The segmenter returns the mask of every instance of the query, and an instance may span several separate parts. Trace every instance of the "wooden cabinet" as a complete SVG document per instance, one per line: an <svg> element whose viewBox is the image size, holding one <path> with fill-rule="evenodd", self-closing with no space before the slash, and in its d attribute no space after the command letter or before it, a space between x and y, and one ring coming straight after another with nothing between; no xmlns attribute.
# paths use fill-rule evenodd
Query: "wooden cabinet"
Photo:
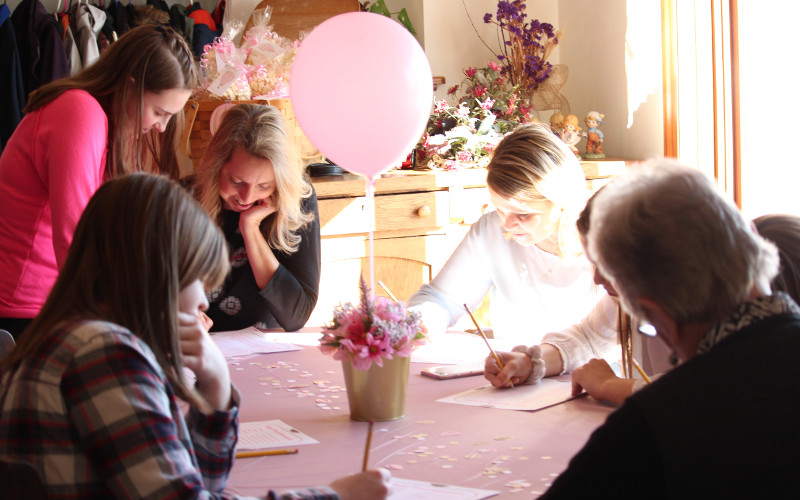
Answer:
<svg viewBox="0 0 800 500"><path fill-rule="evenodd" d="M370 284L370 254L373 258L374 280L383 282L399 300L407 301L421 284L429 282L439 271L474 221L480 217L489 202L484 169L466 169L448 172L393 171L376 180L374 190L374 205L370 203L366 188L368 182L362 177L348 173L342 176L321 177L312 179L319 201L322 241L322 273L319 298L316 308L308 322L307 326L319 326L329 321L334 307L341 302L357 302L360 274ZM599 162L581 162L592 190L596 189L611 177L624 171L625 163L619 159ZM385 292L376 284L375 294L387 296ZM374 209L374 227L370 222Z"/></svg>

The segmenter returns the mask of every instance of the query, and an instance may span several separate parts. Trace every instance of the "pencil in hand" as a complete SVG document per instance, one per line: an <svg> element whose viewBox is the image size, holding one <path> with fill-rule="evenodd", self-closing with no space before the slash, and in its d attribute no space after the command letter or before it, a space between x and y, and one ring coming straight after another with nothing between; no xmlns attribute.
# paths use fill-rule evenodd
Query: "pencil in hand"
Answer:
<svg viewBox="0 0 800 500"><path fill-rule="evenodd" d="M651 380L636 360L632 358L632 361L635 368L639 373L643 379L647 384L651 384Z"/></svg>
<svg viewBox="0 0 800 500"><path fill-rule="evenodd" d="M369 422L366 442L362 467L362 472L367 470L368 465L369 453L371 445L371 441L374 421L372 418Z"/></svg>
<svg viewBox="0 0 800 500"><path fill-rule="evenodd" d="M499 357L493 349L489 343L488 339L470 310L466 303L463 306L469 315L471 319L475 325L478 331L486 343L486 344L489 349L491 354L494 358L500 370L504 370L504 366ZM508 382L511 388L515 388L509 377Z"/></svg>

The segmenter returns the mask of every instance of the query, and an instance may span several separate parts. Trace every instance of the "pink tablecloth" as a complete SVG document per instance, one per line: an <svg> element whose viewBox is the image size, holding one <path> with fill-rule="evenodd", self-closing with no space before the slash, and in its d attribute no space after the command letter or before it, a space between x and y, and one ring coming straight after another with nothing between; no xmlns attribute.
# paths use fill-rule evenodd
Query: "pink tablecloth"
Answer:
<svg viewBox="0 0 800 500"><path fill-rule="evenodd" d="M375 423L369 462L370 468L387 467L398 477L500 491L498 498L529 498L543 492L585 442L592 431L602 423L613 409L588 398L577 399L537 412L502 410L436 402L437 399L485 384L486 380L478 376L449 380L435 380L419 375L420 368L431 365L412 363L405 418L393 421ZM279 419L316 439L320 443L300 446L298 454L237 459L227 491L241 495L264 495L267 489L283 490L295 487L326 484L337 477L360 471L368 423L351 421L340 363L323 354L316 347L305 347L302 351L268 354L230 360L232 378L242 395L241 422Z"/></svg>

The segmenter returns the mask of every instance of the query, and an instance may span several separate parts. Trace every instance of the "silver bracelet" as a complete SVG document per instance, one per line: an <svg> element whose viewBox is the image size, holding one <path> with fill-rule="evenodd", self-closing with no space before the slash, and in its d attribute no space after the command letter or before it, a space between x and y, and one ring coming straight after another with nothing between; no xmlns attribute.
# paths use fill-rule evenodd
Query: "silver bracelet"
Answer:
<svg viewBox="0 0 800 500"><path fill-rule="evenodd" d="M532 365L532 370L530 376L523 384L537 384L545 375L545 364L542 355L542 351L540 345L534 345L529 347L524 345L518 345L513 348L511 352L518 352L526 354L531 359Z"/></svg>

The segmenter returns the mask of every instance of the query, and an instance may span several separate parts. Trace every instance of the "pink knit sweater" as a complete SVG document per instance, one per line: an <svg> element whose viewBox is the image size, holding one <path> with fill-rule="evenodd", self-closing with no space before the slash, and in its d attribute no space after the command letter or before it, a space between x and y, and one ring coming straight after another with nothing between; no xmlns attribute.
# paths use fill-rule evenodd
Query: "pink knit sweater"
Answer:
<svg viewBox="0 0 800 500"><path fill-rule="evenodd" d="M78 220L86 204L103 180L107 152L108 120L98 101L84 90L68 90L50 103L26 115L10 139L0 158L0 202L3 214L0 221L0 317L19 318L32 318L38 313L53 285L66 256Z"/></svg>

